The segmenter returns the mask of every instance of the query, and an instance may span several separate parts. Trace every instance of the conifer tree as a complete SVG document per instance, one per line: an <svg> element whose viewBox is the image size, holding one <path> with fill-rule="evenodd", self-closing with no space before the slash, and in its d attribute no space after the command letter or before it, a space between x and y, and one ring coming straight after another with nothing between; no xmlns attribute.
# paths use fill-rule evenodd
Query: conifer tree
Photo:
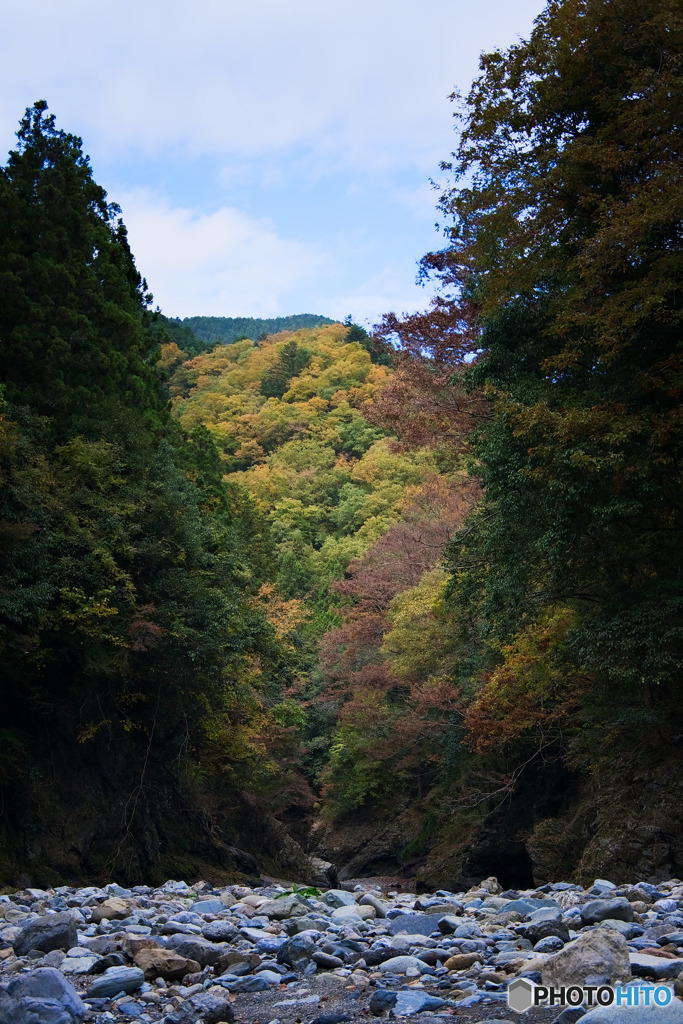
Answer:
<svg viewBox="0 0 683 1024"><path fill-rule="evenodd" d="M107 202L106 192L94 181L88 157L83 152L81 139L56 128L54 118L43 99L26 111L17 136L18 147L0 173L0 289L4 298L0 310L0 342L8 399L51 418L56 439L90 429L124 406L128 417L134 412L160 415L162 408L158 376L154 368L155 341L145 326L150 295L135 266L118 206Z"/></svg>

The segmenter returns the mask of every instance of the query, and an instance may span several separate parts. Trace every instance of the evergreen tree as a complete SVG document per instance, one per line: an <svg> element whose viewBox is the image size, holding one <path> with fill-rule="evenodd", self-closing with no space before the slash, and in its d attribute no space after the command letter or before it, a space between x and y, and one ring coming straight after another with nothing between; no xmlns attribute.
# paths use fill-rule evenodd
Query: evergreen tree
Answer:
<svg viewBox="0 0 683 1024"><path fill-rule="evenodd" d="M156 365L155 327L147 310L149 299L127 244L125 228L93 177L79 140L60 131L42 101L26 113L19 132L19 147L0 174L0 280L6 300L0 313L0 348L4 395L0 394L0 627L3 715L0 769L1 802L10 816L10 833L26 826L47 757L61 766L67 758L87 783L94 759L103 756L132 797L106 870L125 848L134 857L133 817L139 834L146 834L144 786L182 792L184 777L230 776L233 789L251 788L275 769L264 761L260 734L270 720L259 692L283 657L257 596L273 562L266 528L247 496L236 486L225 487L219 455L209 432L200 427L189 437L167 415ZM51 800L59 806L61 770ZM97 835L88 841L103 859ZM84 828L97 830L84 810ZM1 832L0 863L6 863Z"/></svg>
<svg viewBox="0 0 683 1024"><path fill-rule="evenodd" d="M156 345L147 328L147 306L151 298L135 267L117 205L106 202L106 193L95 181L80 139L57 129L44 100L25 113L18 134L18 147L0 173L0 287L4 299L0 311L0 343L3 353L3 373L9 402L29 405L35 413L50 417L56 438L84 431L125 405L127 417L136 412L164 418L158 376L154 366Z"/></svg>
<svg viewBox="0 0 683 1024"><path fill-rule="evenodd" d="M310 363L310 354L295 341L289 341L284 346L274 366L264 374L261 384L261 392L265 397L282 398L289 386L289 382L301 372Z"/></svg>

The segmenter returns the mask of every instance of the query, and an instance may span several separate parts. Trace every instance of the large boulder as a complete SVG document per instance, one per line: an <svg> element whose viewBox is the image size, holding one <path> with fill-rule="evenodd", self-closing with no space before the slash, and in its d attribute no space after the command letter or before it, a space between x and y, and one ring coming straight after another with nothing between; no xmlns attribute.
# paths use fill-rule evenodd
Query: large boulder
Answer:
<svg viewBox="0 0 683 1024"><path fill-rule="evenodd" d="M65 951L77 945L78 938L77 931L77 921L84 922L72 910L55 914L49 914L31 921L24 925L13 943L16 954L24 957L32 948L46 953L58 949Z"/></svg>
<svg viewBox="0 0 683 1024"><path fill-rule="evenodd" d="M581 1024L683 1024L683 1003L679 1000L674 998L668 1006L662 1006L652 1005L648 1006L640 1005L636 1007L616 1006L595 1007L587 1012L581 1019Z"/></svg>
<svg viewBox="0 0 683 1024"><path fill-rule="evenodd" d="M188 974L198 973L201 969L200 965L197 961L186 958L171 950L159 948L149 948L139 951L135 956L135 963L144 973L145 979L150 981L160 977L168 981L180 980Z"/></svg>
<svg viewBox="0 0 683 1024"><path fill-rule="evenodd" d="M0 990L0 1024L81 1024L87 1012L87 1007L61 972L53 968L46 967L37 969L11 980L6 990Z"/></svg>
<svg viewBox="0 0 683 1024"><path fill-rule="evenodd" d="M546 961L542 971L542 982L544 986L583 985L589 976L604 976L611 983L630 980L631 974L628 945L624 937L618 933L607 929L596 929L583 933Z"/></svg>
<svg viewBox="0 0 683 1024"><path fill-rule="evenodd" d="M591 901L581 907L581 919L584 925L592 925L608 919L619 920L626 922L631 922L635 919L632 904L625 898L619 897L612 899L599 899Z"/></svg>
<svg viewBox="0 0 683 1024"><path fill-rule="evenodd" d="M167 947L174 950L181 956L198 962L202 968L206 966L213 966L225 951L224 947L211 942L201 936L193 936L177 933L167 939Z"/></svg>

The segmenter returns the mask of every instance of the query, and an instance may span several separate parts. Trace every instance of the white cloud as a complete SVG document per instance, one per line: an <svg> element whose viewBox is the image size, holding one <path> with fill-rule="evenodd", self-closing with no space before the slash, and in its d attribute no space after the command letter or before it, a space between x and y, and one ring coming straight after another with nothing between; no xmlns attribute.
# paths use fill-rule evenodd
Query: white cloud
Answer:
<svg viewBox="0 0 683 1024"><path fill-rule="evenodd" d="M466 87L476 69L479 50L513 41L518 31L527 31L541 0L491 0L479 5L464 0L332 0L175 0L60 0L25 0L6 9L0 53L0 127L5 133L14 126L24 107L43 95L57 112L61 124L77 129L100 158L125 150L154 156L179 146L185 154L259 157L267 153L307 150L307 173L321 176L341 166L381 174L397 164L430 169L450 151L451 117L445 97L456 84Z"/></svg>
<svg viewBox="0 0 683 1024"><path fill-rule="evenodd" d="M262 315L308 311L375 319L386 309L412 309L426 305L426 293L414 286L415 261L439 240L433 233L436 196L426 182L454 147L453 122L446 97L457 85L466 93L481 51L509 45L527 32L545 0L419 0L228 0L24 0L5 6L0 44L0 144L10 148L18 119L27 105L45 97L61 128L82 136L97 179L122 206L138 264L167 314Z"/></svg>
<svg viewBox="0 0 683 1024"><path fill-rule="evenodd" d="M269 220L250 218L235 208L223 207L209 214L198 214L190 209L174 207L148 190L137 190L121 197L120 203L138 268L146 278L156 301L167 315L275 316L292 312L286 302L287 293L300 288L329 269L329 259L314 245L280 237Z"/></svg>

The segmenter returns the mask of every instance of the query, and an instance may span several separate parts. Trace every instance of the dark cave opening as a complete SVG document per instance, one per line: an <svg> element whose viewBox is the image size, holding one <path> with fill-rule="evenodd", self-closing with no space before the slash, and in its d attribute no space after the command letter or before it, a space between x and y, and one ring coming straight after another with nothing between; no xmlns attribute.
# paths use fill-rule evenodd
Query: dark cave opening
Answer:
<svg viewBox="0 0 683 1024"><path fill-rule="evenodd" d="M511 841L494 846L490 846L471 852L464 866L463 874L479 881L491 876L495 876L504 890L513 889L525 889L534 887L533 864L524 843Z"/></svg>

